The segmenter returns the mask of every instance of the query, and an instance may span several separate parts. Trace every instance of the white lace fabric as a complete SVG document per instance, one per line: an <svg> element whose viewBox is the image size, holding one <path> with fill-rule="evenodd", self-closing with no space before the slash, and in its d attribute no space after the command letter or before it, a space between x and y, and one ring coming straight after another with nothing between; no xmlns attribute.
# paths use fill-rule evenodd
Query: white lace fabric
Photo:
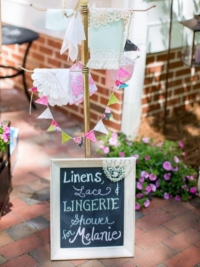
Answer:
<svg viewBox="0 0 200 267"><path fill-rule="evenodd" d="M99 27L115 21L120 21L122 18L126 24L128 20L133 17L134 13L134 11L130 9L121 9L103 8L90 8L90 16L92 24L95 28L99 28Z"/></svg>
<svg viewBox="0 0 200 267"><path fill-rule="evenodd" d="M103 159L102 166L105 175L110 181L114 182L118 182L126 177L129 173L133 167L135 163L135 159L131 158L123 159L123 160L119 158L120 159L105 158L107 159Z"/></svg>

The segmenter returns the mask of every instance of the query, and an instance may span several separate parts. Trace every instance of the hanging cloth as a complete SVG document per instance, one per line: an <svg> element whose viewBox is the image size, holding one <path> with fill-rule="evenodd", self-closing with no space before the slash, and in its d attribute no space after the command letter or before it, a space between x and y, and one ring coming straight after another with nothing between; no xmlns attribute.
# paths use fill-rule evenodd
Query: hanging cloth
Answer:
<svg viewBox="0 0 200 267"><path fill-rule="evenodd" d="M90 20L89 39L90 55L90 59L87 65L89 68L96 69L119 69L121 57L123 53L125 41L124 33L126 24L133 15L132 11L128 9L94 8L90 8Z"/></svg>
<svg viewBox="0 0 200 267"><path fill-rule="evenodd" d="M67 28L71 20L74 13L74 10L72 9L64 9L65 13L67 16L64 15L63 9L47 9L46 13L45 22L45 27L50 30L57 31L66 31Z"/></svg>
<svg viewBox="0 0 200 267"><path fill-rule="evenodd" d="M78 45L81 45L81 41L85 40L86 39L84 31L84 29L81 17L80 12L77 12L72 18L69 24L65 34L61 50L60 49L60 54L62 54L67 50L69 50L69 56L72 61L74 61L77 59L78 53Z"/></svg>

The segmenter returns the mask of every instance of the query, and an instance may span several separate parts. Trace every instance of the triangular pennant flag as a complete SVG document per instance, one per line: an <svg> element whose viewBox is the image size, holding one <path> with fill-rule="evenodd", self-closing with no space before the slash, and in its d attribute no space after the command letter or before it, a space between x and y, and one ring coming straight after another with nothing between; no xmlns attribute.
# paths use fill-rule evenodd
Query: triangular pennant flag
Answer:
<svg viewBox="0 0 200 267"><path fill-rule="evenodd" d="M53 120L50 126L47 130L47 132L60 131L61 131L61 128L60 128L55 120Z"/></svg>
<svg viewBox="0 0 200 267"><path fill-rule="evenodd" d="M102 114L102 119L108 120L112 120L113 118L113 116L109 108L107 106L104 112L104 114Z"/></svg>
<svg viewBox="0 0 200 267"><path fill-rule="evenodd" d="M29 89L29 91L34 92L38 92L37 87L33 87Z"/></svg>
<svg viewBox="0 0 200 267"><path fill-rule="evenodd" d="M103 125L102 118L95 127L94 130L105 134L108 134L108 132L104 124Z"/></svg>
<svg viewBox="0 0 200 267"><path fill-rule="evenodd" d="M107 105L108 105L108 106L119 102L119 101L114 94L113 92L112 94Z"/></svg>
<svg viewBox="0 0 200 267"><path fill-rule="evenodd" d="M116 80L115 83L116 86L119 86L124 83L118 80Z"/></svg>
<svg viewBox="0 0 200 267"><path fill-rule="evenodd" d="M125 77L131 76L130 72L129 72L126 70L122 68L120 68L118 72L118 77L119 79Z"/></svg>
<svg viewBox="0 0 200 267"><path fill-rule="evenodd" d="M125 83L122 84L119 86L119 89L123 89L129 86Z"/></svg>
<svg viewBox="0 0 200 267"><path fill-rule="evenodd" d="M72 139L71 137L64 132L62 132L62 144L67 142Z"/></svg>
<svg viewBox="0 0 200 267"><path fill-rule="evenodd" d="M35 101L35 103L41 104L47 106L48 106L48 100L46 96L44 96Z"/></svg>
<svg viewBox="0 0 200 267"><path fill-rule="evenodd" d="M94 142L98 141L96 139L96 137L93 130L89 131L85 136L86 138Z"/></svg>
<svg viewBox="0 0 200 267"><path fill-rule="evenodd" d="M78 144L79 147L82 147L83 143L83 137L75 137L77 138L73 138L74 142L77 144Z"/></svg>
<svg viewBox="0 0 200 267"><path fill-rule="evenodd" d="M38 117L36 118L41 119L53 119L52 113L51 112L49 108L48 108Z"/></svg>

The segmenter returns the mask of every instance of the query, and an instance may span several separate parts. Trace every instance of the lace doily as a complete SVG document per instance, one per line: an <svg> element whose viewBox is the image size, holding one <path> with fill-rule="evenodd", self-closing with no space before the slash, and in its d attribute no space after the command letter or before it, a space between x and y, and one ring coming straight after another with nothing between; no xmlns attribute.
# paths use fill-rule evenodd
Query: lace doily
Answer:
<svg viewBox="0 0 200 267"><path fill-rule="evenodd" d="M125 24L127 23L128 19L132 18L134 13L134 11L130 9L121 9L103 8L91 8L90 11L90 17L92 24L93 27L97 28L103 25L105 25L112 22L121 20L122 18L125 22Z"/></svg>
<svg viewBox="0 0 200 267"><path fill-rule="evenodd" d="M65 105L68 103L69 99L69 70L67 69L35 69L34 72L31 77L32 77L33 81L33 86L37 88L40 97L46 96L50 105L52 106L56 105L60 106Z"/></svg>
<svg viewBox="0 0 200 267"><path fill-rule="evenodd" d="M102 166L104 173L107 178L113 182L117 182L121 180L127 176L132 168L134 164L135 160L133 159L127 159L123 160L119 158L120 159L113 159L105 158L107 159L103 159L102 164L104 166Z"/></svg>
<svg viewBox="0 0 200 267"><path fill-rule="evenodd" d="M87 67L94 69L119 69L120 65L120 63L121 53L116 53L112 51L97 51L93 53L92 52L91 57L87 65Z"/></svg>

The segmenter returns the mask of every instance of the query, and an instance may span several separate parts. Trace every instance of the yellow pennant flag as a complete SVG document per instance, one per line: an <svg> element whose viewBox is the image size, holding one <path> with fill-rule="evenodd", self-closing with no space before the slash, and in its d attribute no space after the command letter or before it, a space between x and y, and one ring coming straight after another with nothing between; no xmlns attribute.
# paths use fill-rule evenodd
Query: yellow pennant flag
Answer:
<svg viewBox="0 0 200 267"><path fill-rule="evenodd" d="M55 126L54 126L51 124L49 128L48 127L47 132L51 132L55 131Z"/></svg>
<svg viewBox="0 0 200 267"><path fill-rule="evenodd" d="M114 94L113 92L112 94L107 105L108 105L108 106L119 102L119 101L115 95Z"/></svg>
<svg viewBox="0 0 200 267"><path fill-rule="evenodd" d="M67 142L72 139L71 137L64 132L62 132L62 144Z"/></svg>

